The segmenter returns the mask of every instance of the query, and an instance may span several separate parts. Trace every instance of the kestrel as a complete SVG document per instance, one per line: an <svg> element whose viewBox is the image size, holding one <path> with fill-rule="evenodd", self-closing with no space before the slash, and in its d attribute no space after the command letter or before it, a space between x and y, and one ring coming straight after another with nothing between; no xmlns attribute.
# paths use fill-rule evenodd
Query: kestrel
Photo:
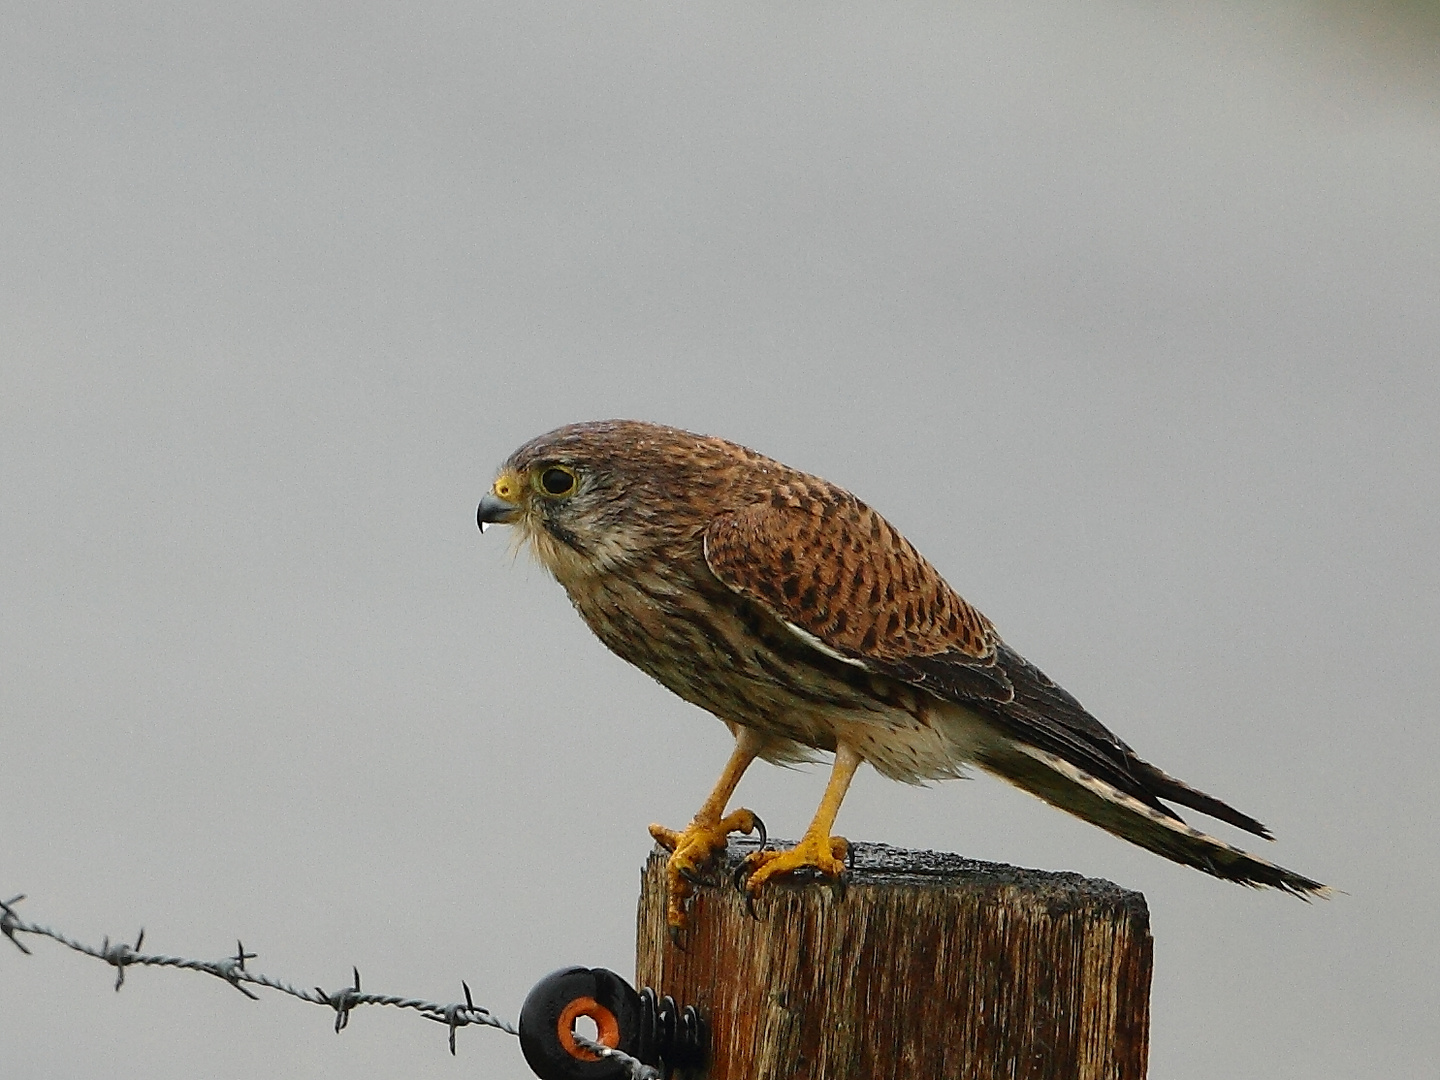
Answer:
<svg viewBox="0 0 1440 1080"><path fill-rule="evenodd" d="M683 831L651 825L652 837L670 851L668 919L673 931L683 926L690 888L735 832L765 831L748 808L725 813L733 791L754 758L790 764L832 751L834 767L817 813L795 849L752 853L743 869L743 886L752 897L773 877L805 868L843 882L848 843L831 832L841 801L862 761L892 779L915 782L957 777L972 764L1145 849L1227 880L1308 895L1327 887L1207 835L1184 822L1165 802L1187 807L1269 840L1263 824L1143 761L1066 692L1004 642L987 618L961 598L922 555L882 516L844 489L731 442L639 421L606 421L566 426L536 438L513 453L477 509L480 526L507 523L560 583L583 619L606 646L681 697L715 714L733 733L736 745L713 791Z"/></svg>

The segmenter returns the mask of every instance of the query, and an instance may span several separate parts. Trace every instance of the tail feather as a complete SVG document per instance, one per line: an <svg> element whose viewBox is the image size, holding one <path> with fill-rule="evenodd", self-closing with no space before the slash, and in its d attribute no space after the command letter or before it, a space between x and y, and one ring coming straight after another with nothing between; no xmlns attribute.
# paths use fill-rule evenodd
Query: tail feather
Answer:
<svg viewBox="0 0 1440 1080"><path fill-rule="evenodd" d="M1131 770L1145 787L1156 796L1200 812L1267 840L1274 840L1270 830L1259 821L1235 809L1219 799L1192 787L1145 761L1135 758L1130 762Z"/></svg>
<svg viewBox="0 0 1440 1080"><path fill-rule="evenodd" d="M1172 860L1229 881L1256 887L1272 887L1306 899L1330 894L1330 887L1243 851L1159 811L1047 750L1016 742L1003 750L990 750L978 761L984 768L1036 796L1133 843ZM1259 822L1155 769L1165 790L1159 790L1154 782L1146 784L1161 795L1268 838L1268 832Z"/></svg>

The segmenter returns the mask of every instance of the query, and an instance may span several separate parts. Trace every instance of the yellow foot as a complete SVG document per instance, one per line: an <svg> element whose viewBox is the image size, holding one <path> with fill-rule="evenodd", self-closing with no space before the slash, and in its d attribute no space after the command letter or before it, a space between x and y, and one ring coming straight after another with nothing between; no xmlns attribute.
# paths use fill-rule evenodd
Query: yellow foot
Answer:
<svg viewBox="0 0 1440 1080"><path fill-rule="evenodd" d="M754 915L753 901L765 884L775 877L805 870L833 881L839 895L843 898L848 876L847 860L850 852L849 842L840 836L823 837L806 835L795 848L785 851L761 850L748 855L736 873L736 884L745 895L748 909Z"/></svg>
<svg viewBox="0 0 1440 1080"><path fill-rule="evenodd" d="M707 822L694 819L683 831L677 832L656 824L650 826L649 831L655 841L672 853L667 864L668 891L667 921L673 941L686 924L686 904L696 885L717 883L705 873L712 866L717 855L727 847L729 834L735 832L748 834L758 830L763 848L766 836L765 826L758 816L748 809L739 809L720 819Z"/></svg>

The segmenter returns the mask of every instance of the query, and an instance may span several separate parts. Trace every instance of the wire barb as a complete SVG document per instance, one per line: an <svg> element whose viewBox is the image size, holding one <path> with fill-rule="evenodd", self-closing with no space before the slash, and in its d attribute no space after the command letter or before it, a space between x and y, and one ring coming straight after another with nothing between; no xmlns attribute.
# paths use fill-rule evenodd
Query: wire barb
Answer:
<svg viewBox="0 0 1440 1080"><path fill-rule="evenodd" d="M101 950L101 958L117 968L117 975L114 988L117 993L123 987L126 966L135 962L144 939L144 928L139 931L136 944L133 948L126 943L118 943L112 947L108 935L104 938Z"/></svg>
<svg viewBox="0 0 1440 1080"><path fill-rule="evenodd" d="M211 972L218 977L223 979L249 999L258 1001L258 996L241 984L238 972L245 972L245 960L258 957L256 953L247 953L238 938L236 955L217 962Z"/></svg>
<svg viewBox="0 0 1440 1080"><path fill-rule="evenodd" d="M73 950L108 963L117 969L116 991L124 984L126 968L134 965L171 967L207 973L221 979L253 1001L259 998L248 987L262 986L298 999L333 1009L336 1015L334 1028L337 1033L347 1027L352 1010L361 1005L380 1005L413 1010L425 1018L448 1025L450 1052L455 1053L455 1030L474 1024L492 1027L514 1036L519 1031L511 1024L474 1003L469 985L463 982L465 1003L439 1003L423 999L362 993L358 967L352 968L353 984L330 994L319 987L305 991L281 980L247 969L246 961L258 957L236 940L236 953L217 962L142 952L145 933L142 928L133 945L123 941L112 944L107 935L99 947L85 944L57 930L25 921L13 907L26 897L22 894L0 902L0 930L23 954L33 955L16 934L30 934L47 937Z"/></svg>
<svg viewBox="0 0 1440 1080"><path fill-rule="evenodd" d="M460 1027L478 1023L497 1027L512 1034L518 1033L497 1019L486 1008L475 1006L468 983L462 981L462 986L465 997L465 1005L453 1004L445 1006L438 1012L422 1011L421 1015L430 1020L447 1024L449 1031L449 1047L453 1057L456 1052L456 1030Z"/></svg>
<svg viewBox="0 0 1440 1080"><path fill-rule="evenodd" d="M25 899L25 894L19 894L7 901L0 902L0 932L11 941L24 955L31 955L31 950L14 936L21 923L18 916L13 909L13 905Z"/></svg>
<svg viewBox="0 0 1440 1080"><path fill-rule="evenodd" d="M348 1025L350 1012L359 1002L361 988L358 967L353 967L353 988L345 988L328 995L318 985L315 989L337 1013L334 1030L337 1034Z"/></svg>

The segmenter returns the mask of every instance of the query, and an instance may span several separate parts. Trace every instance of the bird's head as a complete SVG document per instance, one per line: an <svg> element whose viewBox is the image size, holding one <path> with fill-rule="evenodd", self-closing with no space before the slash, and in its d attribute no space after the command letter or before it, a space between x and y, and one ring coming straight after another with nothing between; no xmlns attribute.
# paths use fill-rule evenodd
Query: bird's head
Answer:
<svg viewBox="0 0 1440 1080"><path fill-rule="evenodd" d="M712 455L711 440L682 431L634 421L609 421L571 425L542 435L514 451L479 504L477 519L482 531L491 524L514 525L518 538L566 587L634 561L661 546L703 531L705 520L695 514L696 497L713 488L714 476L707 476L706 462Z"/></svg>

